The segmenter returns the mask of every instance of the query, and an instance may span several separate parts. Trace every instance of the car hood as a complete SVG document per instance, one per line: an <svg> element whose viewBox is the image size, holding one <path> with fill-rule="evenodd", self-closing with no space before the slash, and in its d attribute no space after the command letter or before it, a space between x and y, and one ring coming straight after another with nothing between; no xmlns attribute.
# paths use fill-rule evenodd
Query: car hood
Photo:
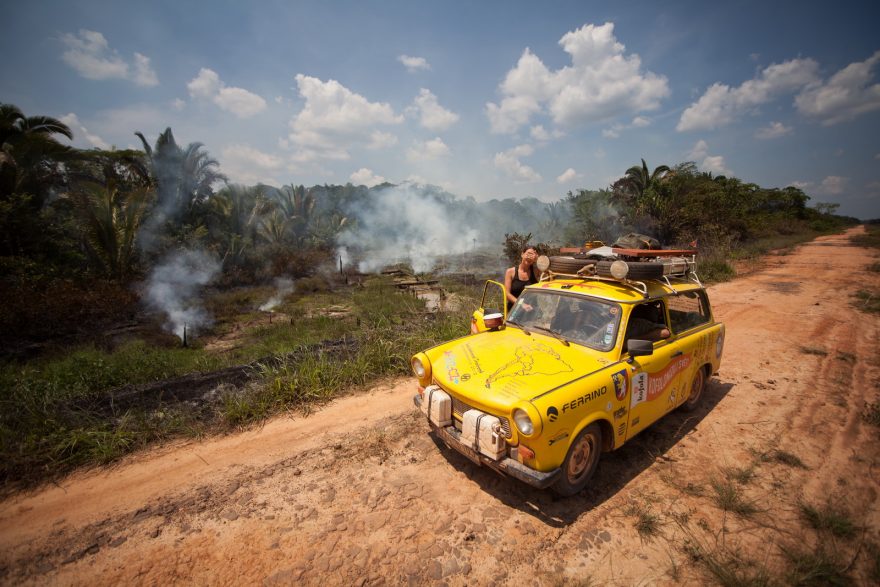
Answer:
<svg viewBox="0 0 880 587"><path fill-rule="evenodd" d="M530 335L517 328L508 327L504 330L486 332L455 340L431 349L426 353L431 362L433 378L444 388L475 400L479 403L498 407L509 406L518 401L528 400L606 366L613 362L605 354L576 344L566 345L558 339L535 332Z"/></svg>

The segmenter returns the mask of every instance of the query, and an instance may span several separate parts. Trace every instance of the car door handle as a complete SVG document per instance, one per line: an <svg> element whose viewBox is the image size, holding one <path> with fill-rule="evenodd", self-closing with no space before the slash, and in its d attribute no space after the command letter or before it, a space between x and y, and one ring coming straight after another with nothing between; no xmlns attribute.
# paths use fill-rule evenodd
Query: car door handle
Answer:
<svg viewBox="0 0 880 587"><path fill-rule="evenodd" d="M677 351L671 355L671 358L675 358L682 355L683 353L683 351Z"/></svg>

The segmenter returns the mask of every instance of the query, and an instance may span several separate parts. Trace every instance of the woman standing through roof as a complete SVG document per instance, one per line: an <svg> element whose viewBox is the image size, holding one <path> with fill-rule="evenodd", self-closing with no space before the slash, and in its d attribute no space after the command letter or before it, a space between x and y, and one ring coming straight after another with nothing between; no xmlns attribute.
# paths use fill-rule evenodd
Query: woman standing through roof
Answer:
<svg viewBox="0 0 880 587"><path fill-rule="evenodd" d="M504 282L507 298L507 309L509 310L527 285L538 283L538 278L536 274L534 265L537 259L538 255L536 248L530 245L524 245L521 251L521 262L516 266L508 268L505 273ZM527 312L531 310L531 306L525 303L524 308Z"/></svg>

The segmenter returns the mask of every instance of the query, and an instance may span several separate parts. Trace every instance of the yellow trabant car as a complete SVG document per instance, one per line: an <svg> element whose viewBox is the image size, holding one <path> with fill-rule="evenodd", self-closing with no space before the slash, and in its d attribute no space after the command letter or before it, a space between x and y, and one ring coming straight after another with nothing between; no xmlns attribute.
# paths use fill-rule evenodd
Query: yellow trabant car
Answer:
<svg viewBox="0 0 880 587"><path fill-rule="evenodd" d="M487 289L480 310L474 313L474 333L416 354L411 363L420 385L413 401L426 415L433 431L447 444L480 465L485 465L539 488L551 487L561 495L572 495L582 490L595 470L601 453L615 450L676 407L692 411L697 405L708 378L718 371L723 348L724 326L714 320L706 290L687 269L682 277L632 281L622 278L555 274L545 271L540 282L526 288L509 313L487 310ZM497 299L503 299L504 285L489 281L487 287L501 288Z"/></svg>

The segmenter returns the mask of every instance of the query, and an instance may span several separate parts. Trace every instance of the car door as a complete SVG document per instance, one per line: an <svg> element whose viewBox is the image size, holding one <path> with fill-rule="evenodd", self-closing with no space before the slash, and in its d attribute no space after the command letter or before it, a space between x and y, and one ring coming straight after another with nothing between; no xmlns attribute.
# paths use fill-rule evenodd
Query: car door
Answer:
<svg viewBox="0 0 880 587"><path fill-rule="evenodd" d="M691 359L684 354L670 333L668 318L664 304L660 299L633 306L628 316L625 339L653 340L653 351L652 355L633 357L630 366L630 386L629 421L626 439L633 437L679 404L685 388L683 382L685 373L690 365ZM640 332L638 320L648 320L658 326L654 332ZM628 350L624 352L624 357L629 358Z"/></svg>
<svg viewBox="0 0 880 587"><path fill-rule="evenodd" d="M697 369L706 364L711 364L716 348L718 328L712 328L712 315L705 292L700 290L671 294L666 300L670 326L676 347L683 357L688 357L688 364L680 376L685 387L683 392L676 397L676 406L686 401L689 393L689 386Z"/></svg>

